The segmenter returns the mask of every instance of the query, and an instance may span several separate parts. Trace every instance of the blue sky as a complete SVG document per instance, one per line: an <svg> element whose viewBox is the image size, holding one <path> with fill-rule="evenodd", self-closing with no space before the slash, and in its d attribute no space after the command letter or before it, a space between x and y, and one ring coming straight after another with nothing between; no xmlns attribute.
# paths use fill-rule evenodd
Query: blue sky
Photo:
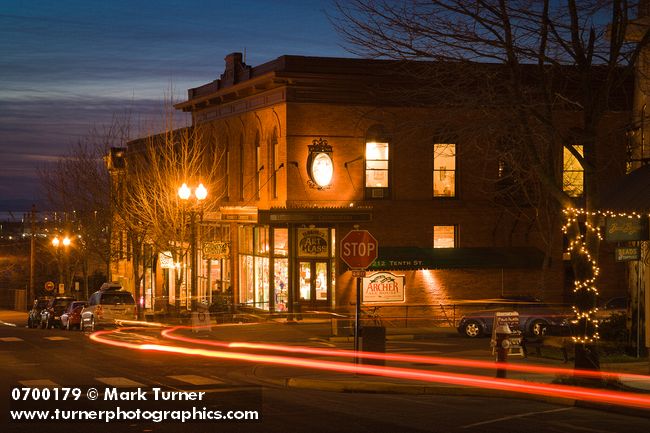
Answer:
<svg viewBox="0 0 650 433"><path fill-rule="evenodd" d="M169 98L170 88L176 101L185 99L187 89L212 81L223 72L224 57L231 52L246 52L246 63L255 66L284 54L323 56L351 56L341 46L342 42L327 19L326 12L332 9L331 0L212 0L0 0L0 210L21 211L42 200L37 173L37 168L64 154L95 125L109 124L113 116L129 109L136 113L138 123L154 119L162 113L164 100Z"/></svg>

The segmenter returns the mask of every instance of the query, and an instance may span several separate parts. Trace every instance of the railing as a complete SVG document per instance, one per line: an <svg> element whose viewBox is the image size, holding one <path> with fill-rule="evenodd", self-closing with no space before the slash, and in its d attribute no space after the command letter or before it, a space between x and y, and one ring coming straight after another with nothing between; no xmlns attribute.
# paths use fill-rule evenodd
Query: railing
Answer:
<svg viewBox="0 0 650 433"><path fill-rule="evenodd" d="M425 304L371 305L362 306L360 321L362 326L382 326L390 328L441 327L457 328L460 320L464 315L478 310L498 308L506 311L527 304L531 306L541 305L565 309L567 305L519 301L510 302L497 299L486 299L484 300L461 300L449 303ZM337 329L344 333L346 328L353 329L354 313L348 312L317 311L300 308L291 313L286 311L280 312L268 312L259 307L263 305L267 306L268 302L257 305L253 303L237 304L214 304L208 307L212 321L219 323L256 322L266 322L276 320L298 321L305 320L330 322L333 330ZM189 318L190 312L186 311L179 312L173 311L173 305L168 305L168 311L164 312L163 317L184 319ZM160 317L161 313L154 313L153 316ZM350 310L354 310L352 304Z"/></svg>

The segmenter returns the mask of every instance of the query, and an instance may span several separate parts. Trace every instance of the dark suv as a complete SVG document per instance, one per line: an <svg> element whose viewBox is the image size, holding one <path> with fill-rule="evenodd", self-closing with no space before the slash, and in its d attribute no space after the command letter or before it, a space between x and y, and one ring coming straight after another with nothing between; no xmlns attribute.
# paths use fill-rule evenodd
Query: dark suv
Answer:
<svg viewBox="0 0 650 433"><path fill-rule="evenodd" d="M71 302L75 301L75 297L55 297L49 301L46 307L42 310L40 318L40 325L42 329L47 329L55 327L61 328L61 316Z"/></svg>
<svg viewBox="0 0 650 433"><path fill-rule="evenodd" d="M458 328L459 334L472 338L491 334L496 311L515 311L519 313L519 322L520 330L525 334L536 337L540 337L549 333L564 335L569 332L570 320L575 316L566 305L548 305L535 298L523 297L505 297L501 298L486 300L482 303L486 308L466 314L461 318Z"/></svg>

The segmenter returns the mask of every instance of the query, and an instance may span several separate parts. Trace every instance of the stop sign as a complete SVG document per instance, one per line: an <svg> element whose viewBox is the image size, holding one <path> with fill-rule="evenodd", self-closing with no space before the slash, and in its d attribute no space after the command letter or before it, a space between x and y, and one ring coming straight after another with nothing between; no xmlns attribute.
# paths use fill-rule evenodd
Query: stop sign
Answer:
<svg viewBox="0 0 650 433"><path fill-rule="evenodd" d="M352 230L345 235L341 241L341 259L352 269L365 269L373 263L377 257L378 253L378 243L371 233L365 230Z"/></svg>

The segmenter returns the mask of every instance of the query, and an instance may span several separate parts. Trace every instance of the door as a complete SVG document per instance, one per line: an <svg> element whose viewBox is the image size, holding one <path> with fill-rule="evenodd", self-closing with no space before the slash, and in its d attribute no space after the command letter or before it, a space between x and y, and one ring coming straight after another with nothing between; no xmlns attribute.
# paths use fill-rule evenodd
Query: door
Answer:
<svg viewBox="0 0 650 433"><path fill-rule="evenodd" d="M308 306L312 308L327 308L330 304L330 285L328 275L328 265L327 261L308 260L310 261L299 261L299 291L298 298L303 307Z"/></svg>

